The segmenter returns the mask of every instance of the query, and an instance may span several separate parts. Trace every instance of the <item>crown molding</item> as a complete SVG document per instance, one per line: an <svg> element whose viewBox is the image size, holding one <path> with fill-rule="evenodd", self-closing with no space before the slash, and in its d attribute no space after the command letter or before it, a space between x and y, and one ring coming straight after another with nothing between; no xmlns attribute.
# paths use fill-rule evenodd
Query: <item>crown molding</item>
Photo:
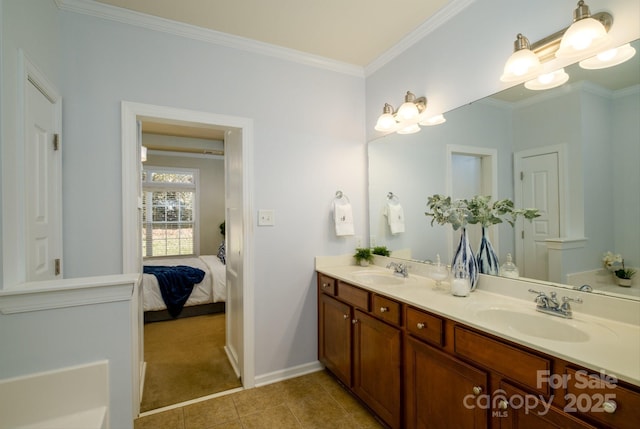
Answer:
<svg viewBox="0 0 640 429"><path fill-rule="evenodd" d="M364 67L364 75L369 76L414 45L428 35L443 25L477 0L453 0L433 15L415 30L411 32L390 49L386 51L373 61Z"/></svg>
<svg viewBox="0 0 640 429"><path fill-rule="evenodd" d="M82 14L123 23L156 31L172 34L183 37L281 59L358 77L364 77L364 69L358 66L299 51L220 32L145 14L89 0L54 0L60 10Z"/></svg>

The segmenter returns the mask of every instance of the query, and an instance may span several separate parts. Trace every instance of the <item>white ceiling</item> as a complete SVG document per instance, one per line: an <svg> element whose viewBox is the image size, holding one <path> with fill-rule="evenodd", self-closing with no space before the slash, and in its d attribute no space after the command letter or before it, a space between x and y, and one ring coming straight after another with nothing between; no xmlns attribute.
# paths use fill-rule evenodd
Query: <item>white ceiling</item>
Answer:
<svg viewBox="0 0 640 429"><path fill-rule="evenodd" d="M178 0L96 0L102 3L262 42L303 52L350 64L364 67L401 41L452 0Z"/></svg>

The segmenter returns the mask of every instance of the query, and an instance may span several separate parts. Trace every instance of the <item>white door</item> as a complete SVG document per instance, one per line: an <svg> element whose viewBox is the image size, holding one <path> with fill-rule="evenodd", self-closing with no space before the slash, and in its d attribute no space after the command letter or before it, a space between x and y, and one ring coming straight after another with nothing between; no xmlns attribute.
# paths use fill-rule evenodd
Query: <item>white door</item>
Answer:
<svg viewBox="0 0 640 429"><path fill-rule="evenodd" d="M560 231L559 178L559 156L557 151L518 158L519 171L515 171L515 175L519 175L521 202L521 206L525 208L535 208L539 210L540 216L531 221L525 220L520 221L520 230L516 237L521 241L517 251L516 260L521 276L535 279L548 280L548 253L545 239L559 237Z"/></svg>
<svg viewBox="0 0 640 429"><path fill-rule="evenodd" d="M61 278L62 265L61 214L61 144L57 130L57 124L59 124L58 111L55 104L30 82L27 86L25 101L26 121L25 171L26 231L26 281L40 281Z"/></svg>
<svg viewBox="0 0 640 429"><path fill-rule="evenodd" d="M239 376L244 380L244 323L243 265L244 253L243 244L244 240L243 233L244 229L243 220L243 164L242 141L242 130L234 129L225 132L225 171L226 241L226 275L227 293L226 316L226 346L231 362Z"/></svg>

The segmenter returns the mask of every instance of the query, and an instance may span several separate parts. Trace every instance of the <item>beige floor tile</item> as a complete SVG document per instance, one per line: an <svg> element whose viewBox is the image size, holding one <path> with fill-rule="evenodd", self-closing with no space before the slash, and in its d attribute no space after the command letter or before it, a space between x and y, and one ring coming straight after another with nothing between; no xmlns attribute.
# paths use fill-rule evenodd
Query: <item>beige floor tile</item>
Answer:
<svg viewBox="0 0 640 429"><path fill-rule="evenodd" d="M302 429L302 426L290 410L286 405L280 405L280 406L269 408L256 413L244 416L241 419L243 425L243 429Z"/></svg>
<svg viewBox="0 0 640 429"><path fill-rule="evenodd" d="M246 390L236 393L231 396L236 406L237 411L240 417L270 408L285 404L285 398L282 386L278 383L273 384L253 389Z"/></svg>
<svg viewBox="0 0 640 429"><path fill-rule="evenodd" d="M139 418L134 421L134 429L185 429L184 423L183 412L182 408L179 408Z"/></svg>
<svg viewBox="0 0 640 429"><path fill-rule="evenodd" d="M204 401L183 407L184 415L185 429L209 429L214 425L238 420L239 416L232 398L229 395Z"/></svg>
<svg viewBox="0 0 640 429"><path fill-rule="evenodd" d="M303 398L290 400L287 404L293 413L301 423L303 428L333 428L347 420L349 416L345 410L332 398L323 390L324 393L317 395L308 395Z"/></svg>
<svg viewBox="0 0 640 429"><path fill-rule="evenodd" d="M261 387L247 390L197 403L173 410L148 416L135 421L134 429L310 429L384 429L383 425L333 377L324 371L314 373Z"/></svg>

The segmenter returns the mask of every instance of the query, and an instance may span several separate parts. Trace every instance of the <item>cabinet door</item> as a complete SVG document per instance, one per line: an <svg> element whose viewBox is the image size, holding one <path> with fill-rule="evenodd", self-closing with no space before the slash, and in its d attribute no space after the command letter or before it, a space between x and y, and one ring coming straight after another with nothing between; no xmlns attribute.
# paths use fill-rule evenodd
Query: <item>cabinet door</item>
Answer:
<svg viewBox="0 0 640 429"><path fill-rule="evenodd" d="M347 386L351 386L351 357L352 343L351 336L352 314L351 307L325 294L319 294L319 326L318 349L319 359L327 368Z"/></svg>
<svg viewBox="0 0 640 429"><path fill-rule="evenodd" d="M381 418L392 428L401 428L401 330L372 317L361 311L355 310L354 329L354 392Z"/></svg>
<svg viewBox="0 0 640 429"><path fill-rule="evenodd" d="M596 428L559 409L545 404L540 399L540 395L526 392L502 381L499 386L506 397L498 398L496 394L493 401L498 408L491 411L495 421L499 423L493 426L502 429L537 429L541 428L558 429L594 429ZM548 397L545 401L549 401Z"/></svg>
<svg viewBox="0 0 640 429"><path fill-rule="evenodd" d="M489 412L480 395L487 394L488 378L486 373L442 352L431 346L407 336L405 350L405 390L406 428L411 429L438 428L487 428Z"/></svg>

